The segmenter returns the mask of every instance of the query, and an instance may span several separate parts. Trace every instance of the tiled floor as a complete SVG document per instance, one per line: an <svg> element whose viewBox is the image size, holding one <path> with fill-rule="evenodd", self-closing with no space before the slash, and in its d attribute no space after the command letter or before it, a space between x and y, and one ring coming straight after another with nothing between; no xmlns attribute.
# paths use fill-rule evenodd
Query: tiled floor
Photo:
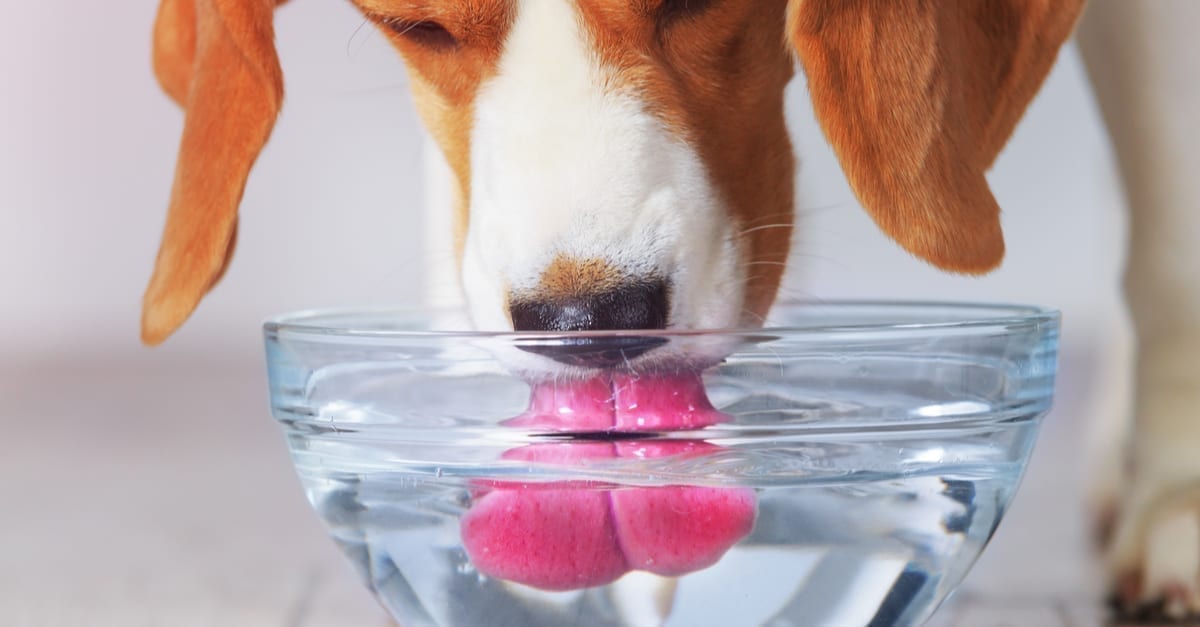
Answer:
<svg viewBox="0 0 1200 627"><path fill-rule="evenodd" d="M3 453L0 457L0 618L4 625L161 625L284 626L387 625L386 618L362 589L309 510L291 470L280 435L267 414L264 374L257 357L230 364L194 364L181 369L141 357L130 367L96 364L65 369L52 364L0 374L0 397L3 401ZM1076 504L1080 480L1077 417L1070 416L1071 382L1066 380L1060 410L1049 419L1034 463L1008 519L955 600L934 621L937 626L1089 626L1101 623L1094 566L1086 559L1083 517Z"/></svg>

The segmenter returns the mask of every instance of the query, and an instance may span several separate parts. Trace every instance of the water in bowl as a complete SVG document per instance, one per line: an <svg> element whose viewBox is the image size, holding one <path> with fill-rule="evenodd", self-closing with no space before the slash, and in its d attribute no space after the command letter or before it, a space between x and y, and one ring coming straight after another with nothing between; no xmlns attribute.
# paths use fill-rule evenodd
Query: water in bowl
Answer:
<svg viewBox="0 0 1200 627"><path fill-rule="evenodd" d="M369 587L402 625L681 625L916 625L926 620L963 577L995 529L1016 486L1037 426L1037 413L997 415L978 405L974 422L956 418L952 426L940 415L963 407L927 406L901 424L878 419L828 430L812 417L837 413L864 416L862 409L791 399L783 411L760 391L724 404L732 420L698 429L649 433L550 432L491 421L439 419L414 427L412 418L332 405L317 418L288 421L290 446L307 495ZM544 573L552 564L518 565L514 576L498 576L479 547L469 551L469 524L491 499L492 516L520 518L541 507L572 509L564 517L582 528L514 549L526 552L580 550L566 566L581 578L576 585ZM716 499L732 500L734 530L716 538L681 539L709 522L692 523ZM672 517L612 519L616 505L683 508ZM537 538L565 533L526 524L520 534ZM596 447L630 452L626 454L581 454ZM511 455L550 448L550 455ZM709 386L721 398L720 382ZM594 548L605 541L616 548Z"/></svg>

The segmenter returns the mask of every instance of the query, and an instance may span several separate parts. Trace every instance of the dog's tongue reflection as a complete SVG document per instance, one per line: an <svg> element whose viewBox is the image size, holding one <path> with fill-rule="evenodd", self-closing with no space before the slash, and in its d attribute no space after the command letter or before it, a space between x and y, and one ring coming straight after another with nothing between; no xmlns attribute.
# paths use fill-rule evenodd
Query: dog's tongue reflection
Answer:
<svg viewBox="0 0 1200 627"><path fill-rule="evenodd" d="M531 483L493 481L476 485L474 503L461 522L465 549L479 573L547 590L571 590L607 584L635 569L673 577L703 569L717 562L728 549L752 531L757 507L751 489L685 486L625 487L594 481ZM505 423L509 426L562 433L563 440L508 450L504 458L570 469L586 462L618 458L675 458L695 460L720 449L705 441L656 439L650 432L700 429L722 421L724 417L708 401L698 372L655 376L608 374L588 380L534 384L529 411Z"/></svg>

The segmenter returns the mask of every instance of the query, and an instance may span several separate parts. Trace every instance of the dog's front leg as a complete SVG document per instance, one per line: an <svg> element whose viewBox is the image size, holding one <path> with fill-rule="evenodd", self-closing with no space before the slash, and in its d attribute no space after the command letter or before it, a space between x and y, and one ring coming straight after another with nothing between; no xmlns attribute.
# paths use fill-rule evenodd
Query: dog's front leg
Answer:
<svg viewBox="0 0 1200 627"><path fill-rule="evenodd" d="M1121 496L1116 531L1108 551L1113 590L1124 611L1145 614L1164 612L1170 617L1200 616L1200 183L1195 174L1200 171L1200 127L1193 116L1200 107L1200 88L1193 79L1200 70L1200 50L1194 44L1193 24L1200 19L1200 4L1184 0L1154 3L1095 0L1080 29L1080 41L1120 158L1131 208L1131 244L1126 289L1138 332L1137 395L1128 487Z"/></svg>
<svg viewBox="0 0 1200 627"><path fill-rule="evenodd" d="M1109 553L1110 569L1116 596L1124 611L1163 611L1171 618L1200 614L1200 368L1197 363L1200 346L1200 328L1193 328L1190 336L1170 334L1170 338L1156 337L1144 342L1139 357L1139 389L1131 465L1132 477L1122 501L1118 524ZM1171 306L1160 300L1159 306Z"/></svg>

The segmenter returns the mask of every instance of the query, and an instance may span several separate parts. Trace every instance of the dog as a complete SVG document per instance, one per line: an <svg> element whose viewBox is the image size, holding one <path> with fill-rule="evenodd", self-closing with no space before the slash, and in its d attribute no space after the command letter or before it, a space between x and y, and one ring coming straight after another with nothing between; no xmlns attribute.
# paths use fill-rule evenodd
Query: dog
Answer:
<svg viewBox="0 0 1200 627"><path fill-rule="evenodd" d="M1084 0L983 0L976 2L895 0L351 0L404 57L418 112L453 174L453 222L461 285L476 327L491 330L707 329L760 325L776 297L792 239L795 160L785 127L782 91L800 66L819 122L859 200L882 231L914 256L950 273L983 274L997 267L1006 254L997 205L984 176L1032 100L1083 10ZM227 268L236 239L237 210L246 179L283 103L283 78L274 49L272 19L278 0L162 0L155 26L154 66L163 89L187 111L163 241L144 300L142 341L157 345L182 325ZM1113 583L1133 605L1163 600L1200 609L1200 539L1166 569L1140 551L1121 561ZM1162 515L1196 522L1200 473L1193 464L1171 488L1192 497L1128 503L1118 546L1137 546ZM1167 456L1187 469L1187 446Z"/></svg>

